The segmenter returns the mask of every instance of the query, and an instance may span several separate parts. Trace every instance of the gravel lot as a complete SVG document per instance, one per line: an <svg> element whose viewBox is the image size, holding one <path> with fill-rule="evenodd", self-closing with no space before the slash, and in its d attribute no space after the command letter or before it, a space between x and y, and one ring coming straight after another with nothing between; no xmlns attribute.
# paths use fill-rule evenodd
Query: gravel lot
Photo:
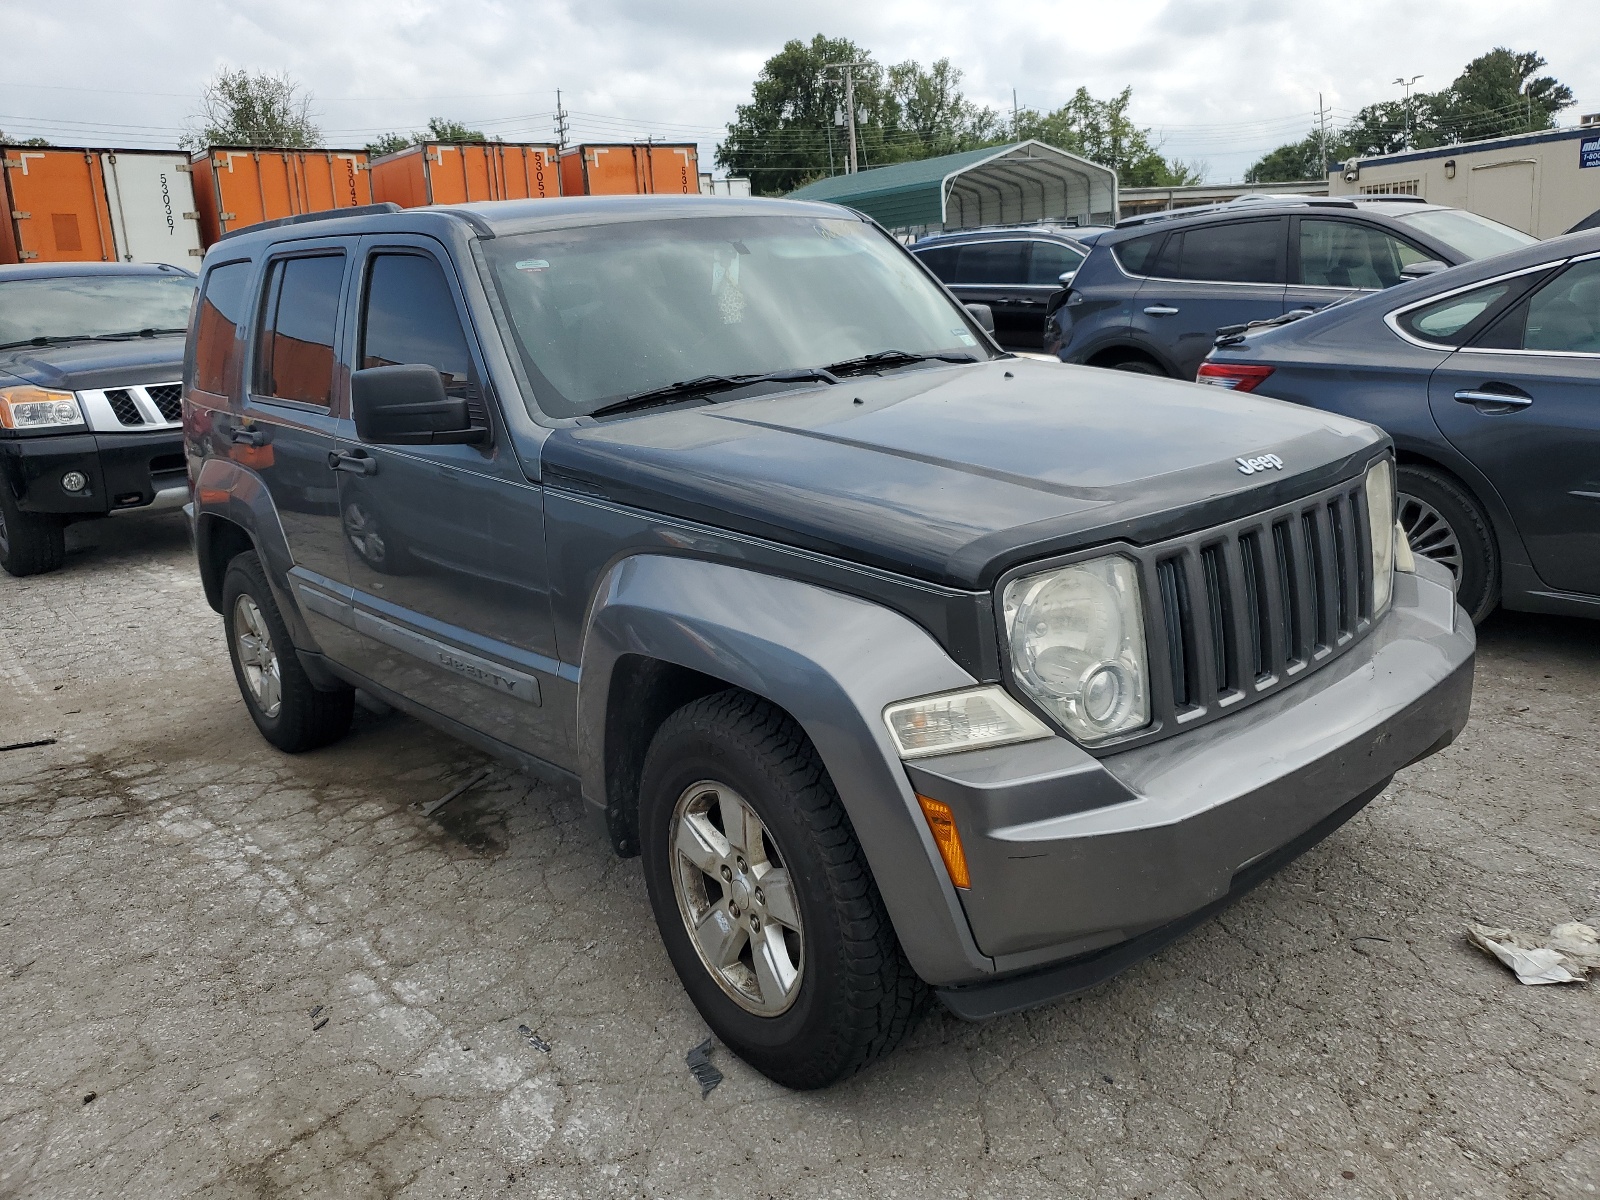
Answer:
<svg viewBox="0 0 1600 1200"><path fill-rule="evenodd" d="M429 818L417 810L489 765L479 755L400 715L363 715L346 743L297 759L270 750L247 720L176 516L77 526L64 572L23 582L0 575L0 745L55 736L57 743L0 755L0 1196L940 1196L1586 1196L1600 1187L1600 986L1526 988L1463 942L1468 919L1536 928L1600 915L1600 623L1499 615L1482 630L1473 721L1457 746L1409 771L1342 831L1218 919L1092 995L1020 1016L967 1026L936 1010L894 1057L828 1094L786 1094L719 1048L712 1057L728 1078L704 1101L683 1058L707 1033L677 984L656 936L637 861L619 861L579 823L577 799L495 766L484 783Z"/></svg>

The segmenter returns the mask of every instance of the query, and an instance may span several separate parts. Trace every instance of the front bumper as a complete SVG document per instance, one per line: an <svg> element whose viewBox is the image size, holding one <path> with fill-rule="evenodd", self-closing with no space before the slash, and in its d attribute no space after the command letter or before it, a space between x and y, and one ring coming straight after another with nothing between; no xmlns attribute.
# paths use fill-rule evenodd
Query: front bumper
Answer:
<svg viewBox="0 0 1600 1200"><path fill-rule="evenodd" d="M996 974L980 981L947 981L939 995L952 1010L967 1018L997 1015L1080 991L1110 976L1184 932L1326 835L1382 790L1397 770L1448 745L1464 726L1471 697L1475 637L1442 569L1422 560L1419 575L1397 575L1394 607L1358 647L1290 688L1209 727L1096 760L1061 738L907 764L916 791L949 804L957 818L973 881L961 900L979 948L994 960Z"/></svg>
<svg viewBox="0 0 1600 1200"><path fill-rule="evenodd" d="M91 517L117 512L177 507L188 499L182 430L165 430L160 432L103 434L85 433L0 439L0 483L10 488L22 512ZM68 493L60 483L67 471L81 472L90 482L81 492Z"/></svg>

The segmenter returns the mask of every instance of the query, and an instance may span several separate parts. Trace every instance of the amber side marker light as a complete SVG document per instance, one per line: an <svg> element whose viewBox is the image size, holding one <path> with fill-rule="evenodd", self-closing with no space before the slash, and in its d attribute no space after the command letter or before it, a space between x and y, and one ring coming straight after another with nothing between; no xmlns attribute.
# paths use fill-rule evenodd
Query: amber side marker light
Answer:
<svg viewBox="0 0 1600 1200"><path fill-rule="evenodd" d="M943 803L917 793L917 799L922 809L953 885L962 889L970 889L970 878L964 852L951 809Z"/></svg>

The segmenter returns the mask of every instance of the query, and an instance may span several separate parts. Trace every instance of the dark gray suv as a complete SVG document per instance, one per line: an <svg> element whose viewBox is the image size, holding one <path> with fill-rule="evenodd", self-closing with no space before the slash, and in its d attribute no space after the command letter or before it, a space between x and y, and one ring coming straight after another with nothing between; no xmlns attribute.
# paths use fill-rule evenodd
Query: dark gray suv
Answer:
<svg viewBox="0 0 1600 1200"><path fill-rule="evenodd" d="M1132 218L1097 240L1066 291L1051 299L1044 332L1044 348L1065 361L1191 380L1221 327L1275 317L1293 309L1315 309L1363 291L1381 290L1412 277L1530 244L1537 239L1474 214L1393 196L1326 200L1261 199L1218 206L1197 215L1163 214Z"/></svg>
<svg viewBox="0 0 1600 1200"><path fill-rule="evenodd" d="M1039 351L1043 344L1045 314L1051 299L1065 287L1088 254L1088 244L1067 227L1032 226L963 231L924 238L911 247L913 253L965 303L988 305L993 315L995 339L1005 348Z"/></svg>
<svg viewBox="0 0 1600 1200"><path fill-rule="evenodd" d="M715 1035L768 1076L796 1088L828 1085L896 1045L932 994L965 1018L1008 1012L1090 987L1179 935L1340 825L1405 766L1447 745L1468 718L1475 636L1438 564L1411 560L1395 527L1392 446L1374 426L1255 397L1009 357L887 233L843 208L801 202L653 196L527 201L340 215L231 234L208 251L184 377L197 561L251 719L270 742L291 752L329 744L348 730L356 687L532 772L576 784L600 834L622 855L636 855L671 964Z"/></svg>

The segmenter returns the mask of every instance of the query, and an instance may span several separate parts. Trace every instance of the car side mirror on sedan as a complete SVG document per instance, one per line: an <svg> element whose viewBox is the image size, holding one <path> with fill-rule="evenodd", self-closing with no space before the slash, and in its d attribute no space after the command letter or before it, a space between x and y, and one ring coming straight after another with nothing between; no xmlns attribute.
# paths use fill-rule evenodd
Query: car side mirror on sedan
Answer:
<svg viewBox="0 0 1600 1200"><path fill-rule="evenodd" d="M1402 267L1400 274L1403 279L1416 279L1426 277L1443 270L1449 269L1449 264L1435 259L1429 259L1412 263Z"/></svg>
<svg viewBox="0 0 1600 1200"><path fill-rule="evenodd" d="M969 303L964 306L971 316L991 335L995 332L995 324L991 306L983 303Z"/></svg>
<svg viewBox="0 0 1600 1200"><path fill-rule="evenodd" d="M466 399L447 395L440 372L428 364L407 364L368 368L352 372L351 387L353 413L358 437L364 442L381 445L478 444L489 440L489 429L472 426Z"/></svg>
<svg viewBox="0 0 1600 1200"><path fill-rule="evenodd" d="M1069 271L1061 273L1058 277L1058 283L1063 287L1069 287L1072 283L1075 277L1076 271Z"/></svg>

